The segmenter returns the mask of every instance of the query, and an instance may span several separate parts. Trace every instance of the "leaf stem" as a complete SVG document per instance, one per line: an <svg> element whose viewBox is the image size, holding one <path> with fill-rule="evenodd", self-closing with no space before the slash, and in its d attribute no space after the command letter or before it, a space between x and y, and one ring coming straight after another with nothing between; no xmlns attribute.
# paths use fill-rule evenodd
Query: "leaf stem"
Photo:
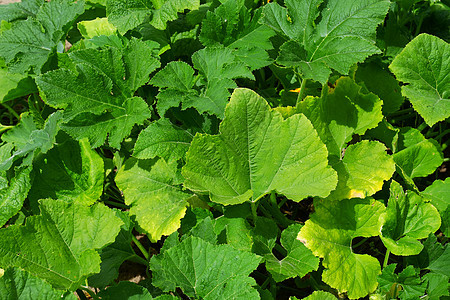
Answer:
<svg viewBox="0 0 450 300"><path fill-rule="evenodd" d="M8 130L12 128L14 128L14 126L12 126L0 124L0 133L4 131Z"/></svg>
<svg viewBox="0 0 450 300"><path fill-rule="evenodd" d="M391 251L387 250L385 256L383 264L383 270L388 264L388 263L390 252Z"/></svg>
<svg viewBox="0 0 450 300"><path fill-rule="evenodd" d="M299 109L300 103L301 103L306 94L306 85L307 79L302 79L298 73L296 73L298 78L299 82L301 82L300 89L297 99L296 106L297 112Z"/></svg>
<svg viewBox="0 0 450 300"><path fill-rule="evenodd" d="M251 208L254 224L256 224L257 218L257 208L256 203L252 201L251 204Z"/></svg>
<svg viewBox="0 0 450 300"><path fill-rule="evenodd" d="M355 249L360 246L368 240L368 238L365 238L363 239L357 243L357 244L352 247L352 249Z"/></svg>
<svg viewBox="0 0 450 300"><path fill-rule="evenodd" d="M133 255L133 256L128 259L128 260L141 264L145 266L148 266L148 261L144 259L136 254Z"/></svg>
<svg viewBox="0 0 450 300"><path fill-rule="evenodd" d="M3 106L18 120L20 120L20 117L15 110L5 103L2 103Z"/></svg>
<svg viewBox="0 0 450 300"><path fill-rule="evenodd" d="M149 260L149 254L145 248L137 239L134 235L132 235L132 239L133 241L139 249L147 261Z"/></svg>
<svg viewBox="0 0 450 300"><path fill-rule="evenodd" d="M107 204L120 208L127 209L130 208L126 205L122 203L117 202L108 200L106 200L102 201L106 204ZM110 194L109 196L111 196Z"/></svg>

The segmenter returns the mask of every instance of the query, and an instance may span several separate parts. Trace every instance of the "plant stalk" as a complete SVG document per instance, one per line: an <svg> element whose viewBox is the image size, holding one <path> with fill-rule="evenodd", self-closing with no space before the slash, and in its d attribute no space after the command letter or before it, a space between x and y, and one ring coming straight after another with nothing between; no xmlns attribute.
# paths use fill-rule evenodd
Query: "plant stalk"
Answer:
<svg viewBox="0 0 450 300"><path fill-rule="evenodd" d="M302 79L297 73L298 79L301 83L300 88L300 90L298 94L296 105L296 109L298 112L300 104L305 96L306 94L306 85L307 79Z"/></svg>
<svg viewBox="0 0 450 300"><path fill-rule="evenodd" d="M134 235L132 235L132 239L133 241L139 249L147 261L149 260L149 254L147 250L145 248L137 239Z"/></svg>
<svg viewBox="0 0 450 300"><path fill-rule="evenodd" d="M255 202L251 201L251 208L254 224L256 224L257 218L257 207Z"/></svg>
<svg viewBox="0 0 450 300"><path fill-rule="evenodd" d="M5 103L2 103L3 106L18 120L20 120L20 116L18 114L15 110Z"/></svg>
<svg viewBox="0 0 450 300"><path fill-rule="evenodd" d="M388 263L390 252L391 251L387 250L385 256L383 264L383 270L388 264Z"/></svg>

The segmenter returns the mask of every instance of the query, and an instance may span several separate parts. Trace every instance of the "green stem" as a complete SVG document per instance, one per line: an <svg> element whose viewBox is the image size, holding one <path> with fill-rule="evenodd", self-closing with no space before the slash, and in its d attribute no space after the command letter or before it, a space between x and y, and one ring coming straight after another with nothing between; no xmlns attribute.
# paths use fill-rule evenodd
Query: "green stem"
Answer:
<svg viewBox="0 0 450 300"><path fill-rule="evenodd" d="M278 208L280 208L287 202L287 198L283 198L278 205Z"/></svg>
<svg viewBox="0 0 450 300"><path fill-rule="evenodd" d="M286 257L287 255L287 251L280 245L276 243L275 242L275 247L274 245L275 250L279 252L283 257Z"/></svg>
<svg viewBox="0 0 450 300"><path fill-rule="evenodd" d="M0 124L0 133L4 131L8 130L12 128L14 128L14 126L12 126L4 125Z"/></svg>
<svg viewBox="0 0 450 300"><path fill-rule="evenodd" d="M194 79L192 85L193 86L195 86L196 83L201 76L199 73Z"/></svg>
<svg viewBox="0 0 450 300"><path fill-rule="evenodd" d="M450 133L450 129L448 129L444 131L434 138L437 140L439 140L444 136Z"/></svg>
<svg viewBox="0 0 450 300"><path fill-rule="evenodd" d="M144 266L148 266L148 261L139 256L135 254L127 260L138 263L144 265Z"/></svg>
<svg viewBox="0 0 450 300"><path fill-rule="evenodd" d="M81 289L77 289L76 292L78 296L80 299L81 300L88 300L87 298Z"/></svg>
<svg viewBox="0 0 450 300"><path fill-rule="evenodd" d="M387 266L389 258L390 252L391 251L387 250L385 256L383 264L383 269Z"/></svg>
<svg viewBox="0 0 450 300"><path fill-rule="evenodd" d="M301 83L300 87L300 91L299 91L297 99L296 106L297 112L299 109L299 107L302 101L306 94L306 85L307 79L302 79L297 73L298 79Z"/></svg>
<svg viewBox="0 0 450 300"><path fill-rule="evenodd" d="M270 281L270 277L267 277L267 278L263 283L261 286L261 290L265 289Z"/></svg>
<svg viewBox="0 0 450 300"><path fill-rule="evenodd" d="M147 251L144 247L137 239L134 235L132 235L132 239L133 241L139 249L144 256L147 261L149 260L149 255Z"/></svg>
<svg viewBox="0 0 450 300"><path fill-rule="evenodd" d="M20 120L20 117L15 110L5 103L2 103L3 106L18 120Z"/></svg>
<svg viewBox="0 0 450 300"><path fill-rule="evenodd" d="M118 202L107 200L102 201L106 204L107 204L120 208L127 209L130 208L126 205Z"/></svg>
<svg viewBox="0 0 450 300"><path fill-rule="evenodd" d="M363 239L355 245L351 248L354 249L355 249L364 243L369 239L367 238L365 238Z"/></svg>
<svg viewBox="0 0 450 300"><path fill-rule="evenodd" d="M388 117L394 117L400 115L406 114L414 111L414 110L411 106L410 108L406 108L406 109L399 110L388 115Z"/></svg>
<svg viewBox="0 0 450 300"><path fill-rule="evenodd" d="M257 218L257 208L256 203L252 201L251 204L251 208L254 224L256 224Z"/></svg>

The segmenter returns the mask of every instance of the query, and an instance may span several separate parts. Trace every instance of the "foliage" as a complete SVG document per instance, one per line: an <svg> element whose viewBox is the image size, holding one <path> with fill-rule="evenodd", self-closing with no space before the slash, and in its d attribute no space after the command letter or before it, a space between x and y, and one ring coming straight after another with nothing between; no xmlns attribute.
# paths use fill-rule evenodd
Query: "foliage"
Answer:
<svg viewBox="0 0 450 300"><path fill-rule="evenodd" d="M450 207L449 151L450 119L449 1L444 0L424 1L384 0L341 1L337 0L142 0L25 0L0 7L0 299L235 299L441 299L449 296L450 252L448 244ZM138 279L138 284L125 279L125 271Z"/></svg>

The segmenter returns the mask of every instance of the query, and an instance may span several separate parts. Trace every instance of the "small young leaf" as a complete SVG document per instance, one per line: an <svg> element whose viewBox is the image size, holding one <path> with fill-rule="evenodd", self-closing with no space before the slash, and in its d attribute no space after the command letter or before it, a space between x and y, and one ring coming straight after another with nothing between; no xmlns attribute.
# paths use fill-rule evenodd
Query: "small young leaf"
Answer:
<svg viewBox="0 0 450 300"><path fill-rule="evenodd" d="M441 216L442 225L441 223L441 229L447 237L450 236L450 206L449 208L450 201L450 197L447 195L450 195L450 178L447 178L445 181L435 180L432 185L426 188L421 194L427 199L431 200L431 204L437 208Z"/></svg>
<svg viewBox="0 0 450 300"><path fill-rule="evenodd" d="M27 113L22 116L20 123L6 133L2 135L2 140L11 144L14 145L15 150L11 156L0 163L0 171L7 170L10 168L14 161L20 158L23 158L22 165L26 166L31 165L36 155L40 153L45 153L53 147L55 143L56 135L58 133L62 117L62 112L56 112L51 114L46 121L43 129L37 129L36 125L33 120L33 117Z"/></svg>
<svg viewBox="0 0 450 300"><path fill-rule="evenodd" d="M426 123L430 126L450 116L450 82L449 78L450 74L450 46L444 41L434 36L426 34L421 34L414 38L393 61L389 67L398 79L407 84L402 86L402 94L410 100L414 108L424 119Z"/></svg>
<svg viewBox="0 0 450 300"><path fill-rule="evenodd" d="M395 170L395 165L392 157L386 153L386 148L381 142L364 140L360 142L349 146L345 151L343 159L332 165L338 174L338 184L336 188L327 198L329 200L339 200L353 198L364 198L372 195L382 188L384 182L390 179ZM371 170L368 174L367 170Z"/></svg>
<svg viewBox="0 0 450 300"><path fill-rule="evenodd" d="M185 130L174 125L168 119L161 119L151 124L140 133L134 148L133 156L140 159L152 159L157 156L163 158L169 163L184 158L187 151L192 140L193 136L188 130Z"/></svg>
<svg viewBox="0 0 450 300"><path fill-rule="evenodd" d="M432 139L426 139L416 128L404 127L400 129L398 144L399 143L397 151L393 157L399 171L402 176L408 178L424 177L429 175L435 171L443 162L443 154L438 143Z"/></svg>
<svg viewBox="0 0 450 300"><path fill-rule="evenodd" d="M386 212L380 216L380 221L381 227L380 236L386 248L394 254L403 256L419 254L424 246L417 240L424 238L438 230L440 226L440 219L439 214L435 207L428 203L425 203L423 198L417 194L411 191L405 194L402 187L396 182L392 180L391 187L391 192Z"/></svg>
<svg viewBox="0 0 450 300"><path fill-rule="evenodd" d="M319 263L319 259L313 255L311 251L301 242L296 238L302 226L299 224L293 224L284 230L281 235L281 244L287 252L286 257L279 261L272 253L264 255L267 270L271 273L273 278L276 282L280 282L289 278L296 277L302 277L311 271L317 270Z"/></svg>
<svg viewBox="0 0 450 300"><path fill-rule="evenodd" d="M394 297L398 297L403 300L412 299L417 299L425 293L426 287L426 283L423 282L413 266L409 266L404 269L401 273L397 274L394 273L397 264L391 264L384 268L382 274L378 277L379 287L381 291L387 294L386 296L390 299Z"/></svg>
<svg viewBox="0 0 450 300"><path fill-rule="evenodd" d="M300 103L299 111L306 115L318 132L321 139L326 145L331 156L341 157L343 151L346 145L352 138L356 134L362 135L369 129L376 127L383 117L381 109L382 105L382 101L375 95L371 93L367 93L351 79L347 77L342 77L336 81L336 87L323 94L320 98L314 97L308 97Z"/></svg>

